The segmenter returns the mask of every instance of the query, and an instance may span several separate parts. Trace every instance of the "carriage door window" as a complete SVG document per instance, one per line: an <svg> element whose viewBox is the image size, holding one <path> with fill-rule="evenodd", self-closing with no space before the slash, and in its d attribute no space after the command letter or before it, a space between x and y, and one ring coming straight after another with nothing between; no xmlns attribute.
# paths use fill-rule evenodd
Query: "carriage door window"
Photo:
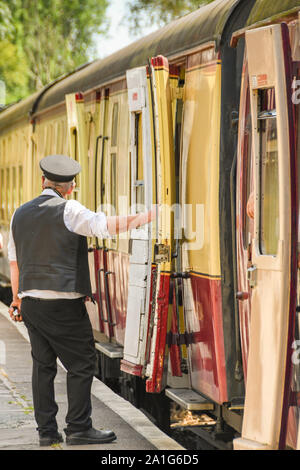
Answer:
<svg viewBox="0 0 300 470"><path fill-rule="evenodd" d="M12 212L14 212L17 207L18 203L17 196L18 198L17 189L17 169L16 167L12 167Z"/></svg>
<svg viewBox="0 0 300 470"><path fill-rule="evenodd" d="M10 168L6 168L6 192L7 196L6 213L6 219L7 221L10 219L11 213L11 194L10 187L11 189L10 174Z"/></svg>
<svg viewBox="0 0 300 470"><path fill-rule="evenodd" d="M245 117L243 133L243 172L242 195L242 211L243 221L242 225L243 231L243 245L244 249L247 249L249 244L250 222L250 218L247 214L247 204L251 191L251 173L252 167L251 163L252 149L252 124L250 104L250 93L248 85L245 90L246 95L245 110Z"/></svg>
<svg viewBox="0 0 300 470"><path fill-rule="evenodd" d="M268 255L276 255L278 246L279 234L279 191L278 158L277 125L275 99L275 88L258 90L258 121L259 143L260 171L260 220L259 241L261 254Z"/></svg>
<svg viewBox="0 0 300 470"><path fill-rule="evenodd" d="M0 220L3 221L4 221L5 217L5 184L4 169L1 169L0 172L0 190L1 194L0 207Z"/></svg>
<svg viewBox="0 0 300 470"><path fill-rule="evenodd" d="M116 160L117 160L118 131L118 103L114 103L113 108L112 119L111 140L110 163L110 203L114 210L117 214L117 180L116 176L117 166Z"/></svg>
<svg viewBox="0 0 300 470"><path fill-rule="evenodd" d="M135 113L135 146L136 150L134 170L135 170L135 179L134 183L135 193L136 213L143 211L144 199L144 181L143 164L143 160L142 145L143 147L142 138L142 113Z"/></svg>
<svg viewBox="0 0 300 470"><path fill-rule="evenodd" d="M78 134L77 129L78 128L74 127L71 132L71 144L73 152L71 150L74 159L78 162L79 162L78 142ZM80 174L75 175L75 181L76 185L73 189L73 193L74 199L78 200L79 198L80 184Z"/></svg>
<svg viewBox="0 0 300 470"><path fill-rule="evenodd" d="M18 203L20 206L23 202L23 168L20 164L19 169L19 180L18 189L19 187Z"/></svg>

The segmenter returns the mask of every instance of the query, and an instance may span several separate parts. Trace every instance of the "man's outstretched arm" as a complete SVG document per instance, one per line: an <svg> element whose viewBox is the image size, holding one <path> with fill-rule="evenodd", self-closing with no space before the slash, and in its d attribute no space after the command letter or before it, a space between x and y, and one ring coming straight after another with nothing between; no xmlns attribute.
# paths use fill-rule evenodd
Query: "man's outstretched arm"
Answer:
<svg viewBox="0 0 300 470"><path fill-rule="evenodd" d="M107 217L107 229L110 235L113 235L137 228L150 222L155 219L156 210L155 208L150 211L128 216L111 216Z"/></svg>

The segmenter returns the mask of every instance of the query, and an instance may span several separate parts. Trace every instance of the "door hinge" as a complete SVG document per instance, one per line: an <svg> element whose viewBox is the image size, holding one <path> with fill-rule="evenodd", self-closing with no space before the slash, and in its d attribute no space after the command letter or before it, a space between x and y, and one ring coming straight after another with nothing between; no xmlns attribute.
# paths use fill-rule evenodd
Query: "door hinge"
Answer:
<svg viewBox="0 0 300 470"><path fill-rule="evenodd" d="M184 98L184 88L182 87L170 87L171 93L171 100L183 100Z"/></svg>
<svg viewBox="0 0 300 470"><path fill-rule="evenodd" d="M169 347L173 345L175 345L179 346L184 345L188 346L192 344L203 342L208 340L207 339L202 332L198 331L199 332L187 332L181 333L169 331L166 336L166 343Z"/></svg>
<svg viewBox="0 0 300 470"><path fill-rule="evenodd" d="M170 246L162 244L158 244L157 242L154 247L154 263L162 263L170 261Z"/></svg>

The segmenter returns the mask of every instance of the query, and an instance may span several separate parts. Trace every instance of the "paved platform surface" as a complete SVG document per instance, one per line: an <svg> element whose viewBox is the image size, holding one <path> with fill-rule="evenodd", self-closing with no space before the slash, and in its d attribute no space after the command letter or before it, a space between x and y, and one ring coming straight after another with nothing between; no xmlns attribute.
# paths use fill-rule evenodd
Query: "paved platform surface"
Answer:
<svg viewBox="0 0 300 470"><path fill-rule="evenodd" d="M95 377L92 389L92 403L93 409L92 416L94 428L112 429L117 434L117 440L109 444L78 446L68 446L64 443L56 446L40 448L37 434L32 402L31 381L31 372L32 368L31 351L26 328L23 323L15 323L9 318L7 306L0 302L0 450L99 450L119 451L142 450L185 450L181 446L161 431L141 412L135 408L128 402L117 395ZM60 432L65 426L65 417L67 410L66 385L66 373L63 366L59 364L55 385L56 400L59 407L57 418Z"/></svg>

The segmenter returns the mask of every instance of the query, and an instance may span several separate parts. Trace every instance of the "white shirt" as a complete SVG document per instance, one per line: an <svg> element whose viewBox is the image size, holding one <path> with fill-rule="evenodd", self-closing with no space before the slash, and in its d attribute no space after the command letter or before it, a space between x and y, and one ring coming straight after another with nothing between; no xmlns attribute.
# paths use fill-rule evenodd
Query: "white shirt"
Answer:
<svg viewBox="0 0 300 470"><path fill-rule="evenodd" d="M88 209L75 200L68 200L65 205L64 214L64 222L67 229L72 232L82 236L102 238L110 238L110 235L107 229L107 220L105 215L102 211L96 213ZM83 294L75 292L60 292L48 290L28 290L18 294L19 299L27 296L36 297L45 299L62 298L72 299L84 296ZM9 261L17 261L15 243L13 238L12 227L13 215L12 217L10 227L8 247L8 255ZM42 191L42 195L52 195L50 196L60 197L56 192L49 188Z"/></svg>

